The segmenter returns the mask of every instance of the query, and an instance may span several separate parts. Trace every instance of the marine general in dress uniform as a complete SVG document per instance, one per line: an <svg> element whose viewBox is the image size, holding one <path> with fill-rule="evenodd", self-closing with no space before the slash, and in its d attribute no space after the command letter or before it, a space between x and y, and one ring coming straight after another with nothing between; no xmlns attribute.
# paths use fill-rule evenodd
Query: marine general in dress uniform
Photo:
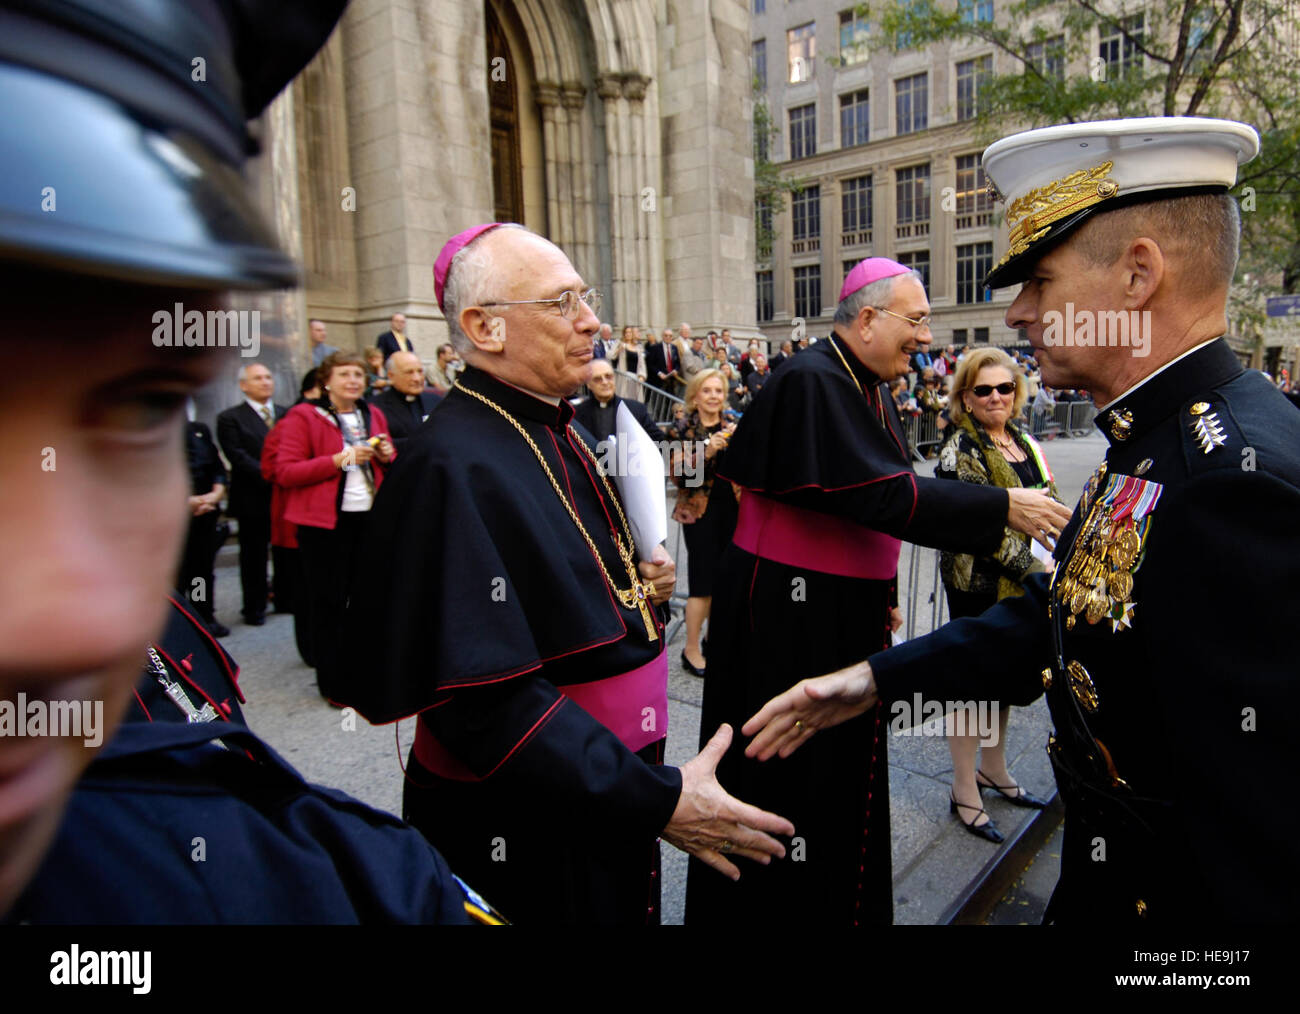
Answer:
<svg viewBox="0 0 1300 1014"><path fill-rule="evenodd" d="M1007 704L1025 704L1045 692L1054 726L1048 748L1067 813L1061 877L1045 918L1050 922L1277 922L1293 919L1299 894L1290 867L1294 838L1286 772L1297 696L1293 649L1295 588L1300 584L1300 416L1259 372L1244 370L1225 340L1227 294L1237 260L1240 218L1229 188L1259 145L1254 129L1236 122L1189 118L1153 118L1079 124L1030 131L996 142L984 154L985 171L1007 202L1011 249L986 280L992 287L1023 284L1006 317L1008 326L1026 330L1048 386L1088 388L1100 407L1097 421L1110 445L1057 545L1055 573L1030 579L1027 594L822 679L806 681L772 701L747 726L753 755L787 754L823 728L919 690L933 699L960 699L976 690Z"/></svg>

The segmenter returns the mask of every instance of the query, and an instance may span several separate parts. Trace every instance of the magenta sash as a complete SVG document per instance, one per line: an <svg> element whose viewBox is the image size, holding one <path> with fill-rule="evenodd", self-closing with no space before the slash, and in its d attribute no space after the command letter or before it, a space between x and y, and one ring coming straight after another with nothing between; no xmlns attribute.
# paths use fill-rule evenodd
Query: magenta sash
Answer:
<svg viewBox="0 0 1300 1014"><path fill-rule="evenodd" d="M896 576L901 541L844 519L785 504L747 490L741 496L734 542L738 547L756 556L787 565L840 576L888 581Z"/></svg>
<svg viewBox="0 0 1300 1014"><path fill-rule="evenodd" d="M631 750L635 752L666 737L668 722L667 675L666 648L655 659L632 671L602 680L557 687L561 694L582 708L613 732ZM436 775L456 781L482 781L443 746L421 720L416 729L414 752L421 765Z"/></svg>
<svg viewBox="0 0 1300 1014"><path fill-rule="evenodd" d="M656 658L635 670L608 679L557 687L559 691L616 734L628 749L636 752L666 736L668 720L667 683L667 654L665 649Z"/></svg>

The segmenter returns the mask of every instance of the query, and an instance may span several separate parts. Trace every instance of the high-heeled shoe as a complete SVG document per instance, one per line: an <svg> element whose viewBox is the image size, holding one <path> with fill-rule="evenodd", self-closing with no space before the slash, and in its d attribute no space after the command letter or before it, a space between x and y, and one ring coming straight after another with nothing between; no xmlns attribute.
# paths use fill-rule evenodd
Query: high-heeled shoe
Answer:
<svg viewBox="0 0 1300 1014"><path fill-rule="evenodd" d="M1006 840L991 818L984 824L976 826L972 823L967 823L958 812L959 808L975 810L977 820L979 814L984 813L987 817L987 812L981 807L965 804L958 804L950 792L950 813L958 816L959 821L968 832L995 844L1000 844Z"/></svg>
<svg viewBox="0 0 1300 1014"><path fill-rule="evenodd" d="M681 665L686 671L693 675L701 678L705 677L705 669L697 667L691 663L683 651L681 655Z"/></svg>
<svg viewBox="0 0 1300 1014"><path fill-rule="evenodd" d="M1044 809L1049 805L1046 801L1029 793L1017 784L1012 786L1001 786L993 783L991 779L981 771L977 771L977 786L982 790L986 788L993 789L1006 800L1014 805L1026 808ZM1013 788L1017 790L1016 794L1012 795L1005 791Z"/></svg>

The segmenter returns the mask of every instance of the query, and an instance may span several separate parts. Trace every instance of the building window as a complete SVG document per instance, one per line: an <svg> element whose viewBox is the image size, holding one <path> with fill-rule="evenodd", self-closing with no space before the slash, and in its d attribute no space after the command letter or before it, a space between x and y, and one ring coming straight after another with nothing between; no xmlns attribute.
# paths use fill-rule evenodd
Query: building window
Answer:
<svg viewBox="0 0 1300 1014"><path fill-rule="evenodd" d="M872 240L873 198L872 176L869 174L844 180L841 184L841 211L842 245L847 246L870 244Z"/></svg>
<svg viewBox="0 0 1300 1014"><path fill-rule="evenodd" d="M789 110L790 159L800 159L816 154L816 131L815 104L810 104Z"/></svg>
<svg viewBox="0 0 1300 1014"><path fill-rule="evenodd" d="M840 46L840 65L846 66L867 61L869 57L868 34L868 23L866 18L860 15L856 8L839 12Z"/></svg>
<svg viewBox="0 0 1300 1014"><path fill-rule="evenodd" d="M993 248L991 241L957 246L956 251L957 278L956 293L958 304L967 304L990 301L993 292L982 284L982 279L992 270Z"/></svg>
<svg viewBox="0 0 1300 1014"><path fill-rule="evenodd" d="M896 260L905 266L913 269L921 275L922 283L928 292L930 288L930 253L927 249L897 254Z"/></svg>
<svg viewBox="0 0 1300 1014"><path fill-rule="evenodd" d="M792 84L804 82L812 79L815 66L815 23L809 23L787 31L788 65L788 82Z"/></svg>
<svg viewBox="0 0 1300 1014"><path fill-rule="evenodd" d="M963 328L959 329L954 329L952 333L952 344L959 347L964 346L967 342L967 329Z"/></svg>
<svg viewBox="0 0 1300 1014"><path fill-rule="evenodd" d="M957 119L961 121L972 119L983 110L979 101L981 91L987 84L992 75L992 58L990 54L970 60L956 63Z"/></svg>
<svg viewBox="0 0 1300 1014"><path fill-rule="evenodd" d="M761 271L756 273L757 304L756 309L757 320L761 322L774 320L773 283L773 271Z"/></svg>
<svg viewBox="0 0 1300 1014"><path fill-rule="evenodd" d="M976 327L974 330L974 340L976 344L987 344L989 341L989 328L985 327Z"/></svg>
<svg viewBox="0 0 1300 1014"><path fill-rule="evenodd" d="M841 146L845 148L867 143L869 139L869 89L863 89L858 91L840 96Z"/></svg>
<svg viewBox="0 0 1300 1014"><path fill-rule="evenodd" d="M955 208L957 229L987 226L990 222L991 201L986 188L986 179L978 154L957 156L956 163L956 195Z"/></svg>
<svg viewBox="0 0 1300 1014"><path fill-rule="evenodd" d="M821 292L820 265L794 268L795 315L806 319L819 316L821 308Z"/></svg>
<svg viewBox="0 0 1300 1014"><path fill-rule="evenodd" d="M904 239L929 235L930 217L930 189L931 177L929 163L896 170L896 238Z"/></svg>
<svg viewBox="0 0 1300 1014"><path fill-rule="evenodd" d="M792 254L798 254L815 252L820 249L820 185L811 185L791 197L792 225Z"/></svg>
<svg viewBox="0 0 1300 1014"><path fill-rule="evenodd" d="M857 259L850 259L842 261L842 268L841 285L846 278L848 275L861 261Z"/></svg>
<svg viewBox="0 0 1300 1014"><path fill-rule="evenodd" d="M1026 51L1027 62L1026 73L1031 66L1047 79L1064 80L1065 68L1065 57L1064 36L1058 35L1042 41L1030 43Z"/></svg>
<svg viewBox="0 0 1300 1014"><path fill-rule="evenodd" d="M991 22L993 18L993 0L959 0L959 9L962 21L969 24L980 22Z"/></svg>
<svg viewBox="0 0 1300 1014"><path fill-rule="evenodd" d="M759 90L766 92L767 86L766 38L752 42L752 72Z"/></svg>
<svg viewBox="0 0 1300 1014"><path fill-rule="evenodd" d="M1128 35L1124 35L1116 25L1110 25L1100 28L1099 56L1106 62L1108 78L1127 76L1131 73L1141 73L1142 65L1142 56L1137 47L1143 40L1145 28L1145 17L1142 12L1123 19L1122 24Z"/></svg>
<svg viewBox="0 0 1300 1014"><path fill-rule="evenodd" d="M755 15L760 15L765 13L766 0L753 0L752 10Z"/></svg>
<svg viewBox="0 0 1300 1014"><path fill-rule="evenodd" d="M926 129L928 122L928 74L925 72L895 81L896 111L896 132L901 135Z"/></svg>
<svg viewBox="0 0 1300 1014"><path fill-rule="evenodd" d="M765 200L758 200L755 205L756 235L756 259L760 262L770 261L772 256L772 244L774 233L772 208L770 202Z"/></svg>

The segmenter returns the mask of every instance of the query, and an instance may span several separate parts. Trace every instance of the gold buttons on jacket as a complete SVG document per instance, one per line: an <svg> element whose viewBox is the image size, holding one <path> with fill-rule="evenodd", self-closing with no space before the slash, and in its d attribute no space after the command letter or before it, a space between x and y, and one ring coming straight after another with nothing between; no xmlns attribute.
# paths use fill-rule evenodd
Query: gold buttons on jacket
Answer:
<svg viewBox="0 0 1300 1014"><path fill-rule="evenodd" d="M1142 899L1138 899L1136 902L1136 909L1137 915L1141 918L1145 918L1147 913L1148 907L1146 902Z"/></svg>
<svg viewBox="0 0 1300 1014"><path fill-rule="evenodd" d="M1050 668L1044 668L1041 673L1042 679L1042 684L1045 689L1050 689L1052 685L1052 674Z"/></svg>

